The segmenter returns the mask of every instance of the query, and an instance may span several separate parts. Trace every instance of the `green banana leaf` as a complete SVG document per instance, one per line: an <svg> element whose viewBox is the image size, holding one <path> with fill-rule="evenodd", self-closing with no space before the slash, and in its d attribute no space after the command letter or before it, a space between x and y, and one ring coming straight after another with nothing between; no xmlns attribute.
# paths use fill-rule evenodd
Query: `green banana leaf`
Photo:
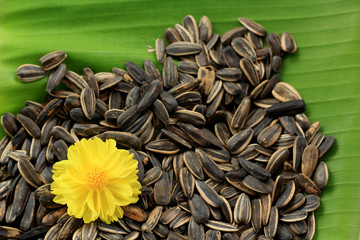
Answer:
<svg viewBox="0 0 360 240"><path fill-rule="evenodd" d="M68 54L67 64L69 69L79 72L86 66L91 67L94 72L111 71L112 67L124 68L124 63L130 60L142 65L143 60L150 59L156 62L154 54L147 52L148 46L154 47L155 38L162 37L163 30L181 22L183 15L191 14L199 21L202 15L208 16L212 22L214 32L221 34L232 28L239 26L238 17L247 17L260 23L270 32L289 32L295 37L298 47L298 53L288 56L284 61L280 79L291 84L300 92L307 105L306 113L312 122L321 121L321 131L327 135L331 134L335 136L336 142L331 151L324 157L329 169L330 179L328 185L321 195L321 206L316 212L316 230L315 239L359 239L360 222L360 82L360 2L356 0L315 0L292 1L286 0L274 1L260 0L256 1L236 0L229 1L203 0L199 1L143 0L76 0L38 0L34 1L22 0L0 0L0 115L9 112L17 114L27 100L42 102L45 96L46 79L28 84L22 83L16 78L16 70L19 65L26 63L39 64L38 59L47 52L64 49ZM0 137L4 136L4 132L0 131Z"/></svg>

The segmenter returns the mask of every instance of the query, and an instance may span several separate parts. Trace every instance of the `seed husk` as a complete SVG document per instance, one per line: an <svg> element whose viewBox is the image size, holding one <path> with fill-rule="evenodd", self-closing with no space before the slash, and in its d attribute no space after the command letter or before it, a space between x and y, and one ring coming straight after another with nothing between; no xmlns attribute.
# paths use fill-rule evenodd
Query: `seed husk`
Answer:
<svg viewBox="0 0 360 240"><path fill-rule="evenodd" d="M181 41L181 38L178 32L173 28L167 28L164 33L164 36L169 43L178 42L176 41Z"/></svg>
<svg viewBox="0 0 360 240"><path fill-rule="evenodd" d="M121 130L125 129L135 122L138 117L140 116L141 112L140 112L136 109L136 105L134 105L121 114L117 119L117 125Z"/></svg>
<svg viewBox="0 0 360 240"><path fill-rule="evenodd" d="M195 62L187 61L180 61L178 64L178 70L185 73L190 74L197 74L198 70L198 66Z"/></svg>
<svg viewBox="0 0 360 240"><path fill-rule="evenodd" d="M199 145L205 147L206 147L210 145L210 142L208 138L204 132L201 129L197 128L191 124L182 123L178 123L178 126L185 132L188 137Z"/></svg>
<svg viewBox="0 0 360 240"><path fill-rule="evenodd" d="M39 125L37 126L42 126L46 120L53 116L59 111L62 104L63 104L63 100L59 99L60 98L56 98L52 100L47 104L46 105L39 114L35 122Z"/></svg>
<svg viewBox="0 0 360 240"><path fill-rule="evenodd" d="M193 217L191 217L191 218L188 225L188 234L189 240L205 240L205 233L204 228L202 224L197 223Z"/></svg>
<svg viewBox="0 0 360 240"><path fill-rule="evenodd" d="M147 171L141 183L143 187L144 186L148 186L156 182L161 177L163 172L162 173L161 168L157 167L154 167Z"/></svg>
<svg viewBox="0 0 360 240"><path fill-rule="evenodd" d="M267 164L266 169L267 170L271 173L274 173L283 163L285 161L289 158L290 154L289 150L287 149L282 148L273 153L273 154L270 158Z"/></svg>

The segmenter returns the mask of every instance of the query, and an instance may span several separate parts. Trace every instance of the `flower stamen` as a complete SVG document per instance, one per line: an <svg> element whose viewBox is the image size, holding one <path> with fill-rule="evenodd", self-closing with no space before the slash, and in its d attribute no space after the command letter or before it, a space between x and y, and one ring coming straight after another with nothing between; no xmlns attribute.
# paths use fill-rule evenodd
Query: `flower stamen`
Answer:
<svg viewBox="0 0 360 240"><path fill-rule="evenodd" d="M108 177L106 176L106 172L97 168L93 168L92 170L88 172L87 176L87 180L89 188L95 191L99 190L102 191L104 187L108 184Z"/></svg>

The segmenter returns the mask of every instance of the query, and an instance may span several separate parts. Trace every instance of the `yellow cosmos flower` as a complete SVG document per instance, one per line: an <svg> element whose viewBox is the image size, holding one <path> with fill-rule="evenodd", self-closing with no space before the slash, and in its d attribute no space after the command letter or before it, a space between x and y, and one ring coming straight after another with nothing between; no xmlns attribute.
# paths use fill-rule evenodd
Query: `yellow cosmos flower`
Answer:
<svg viewBox="0 0 360 240"><path fill-rule="evenodd" d="M63 160L58 162L53 165L53 182L51 185L51 192L56 195L53 202L65 205L66 204L68 208L68 214L78 218L82 218L86 224L99 218L104 222L109 223L123 217L123 211L121 207L137 202L140 191L141 185L137 179L137 166L138 162L133 159L133 155L126 150L117 149L115 140L109 139L105 142L95 136L95 139L83 139L68 148L68 160Z"/></svg>

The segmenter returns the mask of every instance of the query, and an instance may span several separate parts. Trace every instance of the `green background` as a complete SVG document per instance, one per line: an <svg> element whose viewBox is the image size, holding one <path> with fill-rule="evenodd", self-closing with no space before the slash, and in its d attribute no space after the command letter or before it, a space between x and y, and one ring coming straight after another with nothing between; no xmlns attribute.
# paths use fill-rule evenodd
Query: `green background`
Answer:
<svg viewBox="0 0 360 240"><path fill-rule="evenodd" d="M359 239L360 219L360 85L360 4L359 0L347 1L316 1L312 0L298 1L271 1L265 0L243 1L186 1L154 0L150 1L114 0L99 1L91 0L38 0L34 1L22 0L0 0L0 114L7 112L17 113L23 107L26 100L43 101L46 83L45 79L29 84L21 83L16 77L16 70L19 65L26 63L38 63L38 59L45 53L56 50L65 50L68 54L67 64L69 69L79 72L87 65L95 71L111 71L112 67L124 68L124 63L130 60L142 65L143 60L147 58L155 61L155 55L147 52L147 46L154 46L155 39L161 36L165 29L181 22L183 15L192 14L199 22L201 15L207 15L212 22L214 31L220 34L240 25L237 20L240 16L252 19L260 23L270 32L282 33L287 30L296 38L299 52L284 59L281 80L292 84L300 93L307 104L306 113L311 121L321 121L321 130L327 135L332 134L336 139L335 147L322 159L327 163L330 173L329 183L321 197L321 206L316 212L316 230L315 239ZM5 132L0 132L1 137Z"/></svg>

